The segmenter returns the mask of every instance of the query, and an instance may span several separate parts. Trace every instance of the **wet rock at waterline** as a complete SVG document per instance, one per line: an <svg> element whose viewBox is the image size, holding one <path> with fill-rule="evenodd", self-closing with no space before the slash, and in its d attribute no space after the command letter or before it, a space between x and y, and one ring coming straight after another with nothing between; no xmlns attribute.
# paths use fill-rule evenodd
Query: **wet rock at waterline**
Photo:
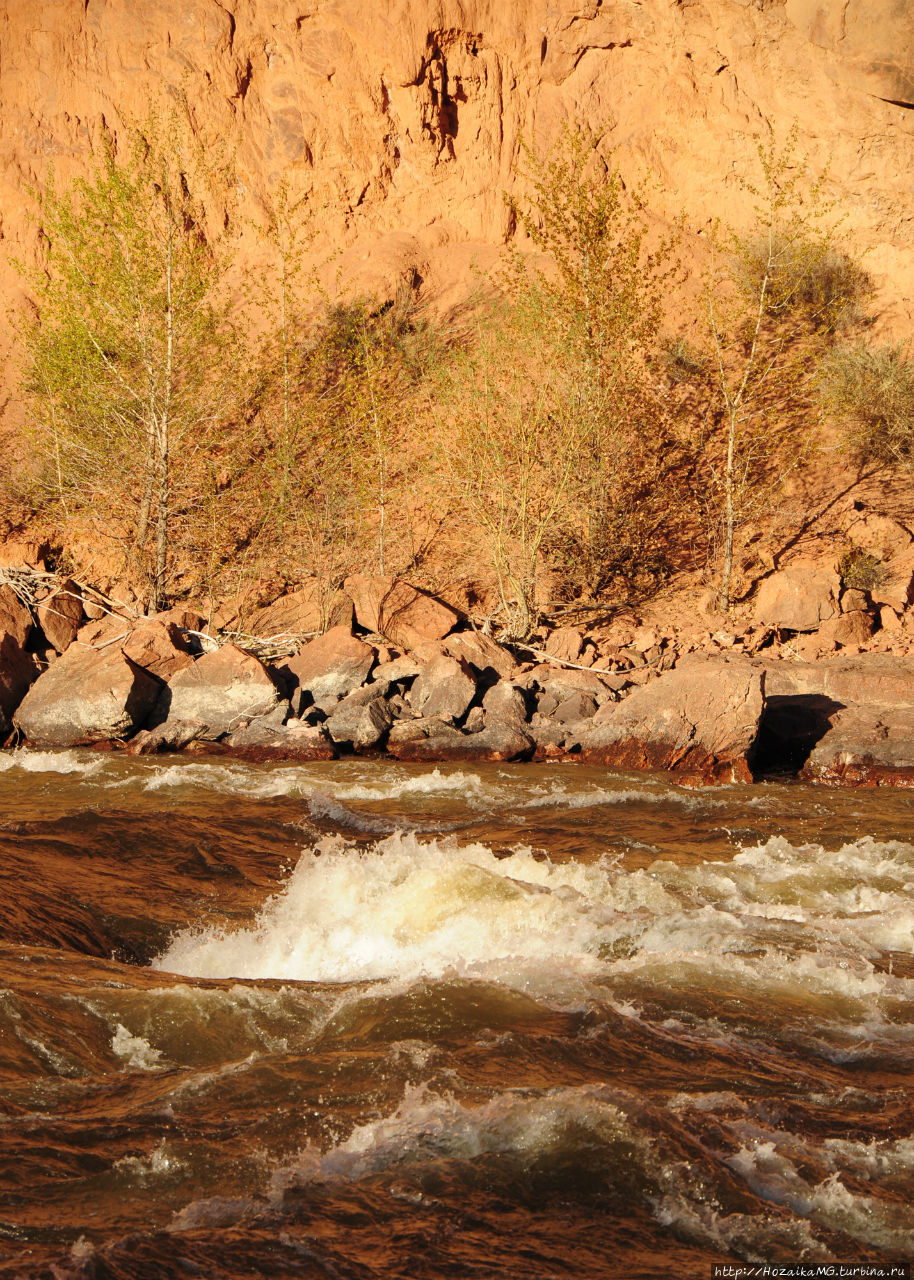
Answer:
<svg viewBox="0 0 914 1280"><path fill-rule="evenodd" d="M827 729L812 748L800 774L804 780L836 785L897 785L914 786L914 706L885 707L851 706L838 709L831 714Z"/></svg>
<svg viewBox="0 0 914 1280"><path fill-rule="evenodd" d="M695 782L752 781L750 759L763 707L763 673L747 664L719 659L690 659L648 686L636 690L582 736L581 755L585 763L624 769L660 769L673 771Z"/></svg>
<svg viewBox="0 0 914 1280"><path fill-rule="evenodd" d="M32 685L14 716L14 724L28 742L36 746L65 747L90 744L129 737L146 721L162 690L161 682L136 664L114 645L100 650L71 645Z"/></svg>

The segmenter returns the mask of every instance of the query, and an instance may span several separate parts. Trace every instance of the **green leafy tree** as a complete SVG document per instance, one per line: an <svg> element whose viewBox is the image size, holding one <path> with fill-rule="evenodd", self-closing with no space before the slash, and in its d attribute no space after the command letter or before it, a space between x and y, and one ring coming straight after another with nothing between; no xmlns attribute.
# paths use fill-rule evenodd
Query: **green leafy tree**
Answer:
<svg viewBox="0 0 914 1280"><path fill-rule="evenodd" d="M590 129L567 127L544 160L525 148L527 198L509 201L515 216L537 254L534 259L513 254L506 284L529 330L541 332L549 347L545 370L549 421L561 422L560 435L575 444L576 461L567 492L544 544L574 594L595 601L620 578L630 587L656 559L671 504L670 488L677 463L677 447L670 419L653 384L648 358L658 344L664 297L676 273L675 236L651 237L645 211L645 191L624 181L611 153L605 156L601 137Z"/></svg>
<svg viewBox="0 0 914 1280"><path fill-rule="evenodd" d="M641 191L628 189L612 158L603 155L600 137L588 129L567 127L544 159L524 148L526 196L508 201L533 253L514 248L497 280L505 302L490 324L482 326L450 381L456 428L447 442L455 495L480 532L497 584L508 631L522 639L535 627L545 602L540 596L546 566L559 571L566 591L583 601L599 601L610 585L623 578L627 591L657 550L672 505L669 484L676 461L665 409L653 388L647 356L658 340L664 293L674 269L672 237L650 244Z"/></svg>
<svg viewBox="0 0 914 1280"><path fill-rule="evenodd" d="M211 232L202 202L225 175L206 163L173 114L127 129L117 145L108 138L92 175L60 191L52 177L36 197L45 257L43 273L31 276L37 315L23 329L25 356L24 384L36 451L44 458L46 493L66 510L86 509L139 558L149 579L150 609L157 610L167 596L175 546L193 528L202 468L210 462L210 444L235 409L235 372L240 366L239 336L230 319L225 235Z"/></svg>
<svg viewBox="0 0 914 1280"><path fill-rule="evenodd" d="M782 145L758 143L758 177L740 183L753 202L751 229L743 235L716 224L711 237L711 261L706 283L706 312L713 357L713 395L710 414L720 426L709 441L711 518L720 550L719 606L727 611L733 596L735 534L750 515L771 501L787 473L794 469L812 444L807 424L816 417L814 394L817 370L835 332L853 316L868 287L865 274L836 246L837 220L825 190L826 174L811 175L807 159L799 152L796 126Z"/></svg>

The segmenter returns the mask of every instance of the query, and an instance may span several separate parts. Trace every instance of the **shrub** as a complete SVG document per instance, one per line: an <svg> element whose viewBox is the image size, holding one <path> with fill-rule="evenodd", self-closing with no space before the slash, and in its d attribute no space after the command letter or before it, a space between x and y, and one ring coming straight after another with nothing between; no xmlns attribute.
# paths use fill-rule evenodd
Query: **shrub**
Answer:
<svg viewBox="0 0 914 1280"><path fill-rule="evenodd" d="M914 359L903 344L876 347L856 346L834 352L824 365L820 382L823 399L828 410L845 423L850 446L860 461L911 466L914 462Z"/></svg>
<svg viewBox="0 0 914 1280"><path fill-rule="evenodd" d="M801 316L815 327L830 332L859 319L861 305L871 292L871 282L866 272L844 252L818 238L793 231L793 234L761 235L743 242L739 256L736 283L743 293L754 299L759 298L763 281L766 292L766 311L773 317Z"/></svg>
<svg viewBox="0 0 914 1280"><path fill-rule="evenodd" d="M881 560L873 554L858 546L851 544L843 554L838 563L838 570L843 588L869 591L879 586L884 579L885 569Z"/></svg>

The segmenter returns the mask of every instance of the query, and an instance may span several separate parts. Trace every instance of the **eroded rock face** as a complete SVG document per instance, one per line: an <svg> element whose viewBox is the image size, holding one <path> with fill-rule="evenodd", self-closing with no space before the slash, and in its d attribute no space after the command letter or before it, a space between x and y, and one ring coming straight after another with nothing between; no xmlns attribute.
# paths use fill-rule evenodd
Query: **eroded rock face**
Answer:
<svg viewBox="0 0 914 1280"><path fill-rule="evenodd" d="M603 720L581 736L583 761L615 768L651 768L675 771L690 781L752 781L750 760L764 703L762 672L747 662L718 659L690 659L645 687L634 690L625 701L602 711Z"/></svg>
<svg viewBox="0 0 914 1280"><path fill-rule="evenodd" d="M94 0L87 4L8 3L0 14L4 69L0 90L0 205L8 257L35 255L38 231L27 222L25 184L40 184L52 163L62 184L84 169L102 124L144 118L150 103L186 94L189 115L208 138L226 141L253 209L285 177L298 192L311 191L322 216L315 260L327 259L327 246L342 246L342 257L330 264L363 292L393 291L404 270L415 267L438 299L465 292L471 263L490 260L509 223L501 191L512 188L520 134L548 143L561 121L583 114L592 122L615 121L609 138L627 175L652 169L656 213L670 220L682 210L693 227L719 213L739 224L752 203L732 175L751 164L759 132L784 137L795 119L814 168L830 161L830 188L870 269L895 301L900 325L912 318L914 255L907 230L912 210L909 115L892 102L913 102L910 7L893 0L787 0L787 4L704 0L601 4L573 0L357 0L302 7L275 0L150 0ZM9 297L22 288L7 264L0 285Z"/></svg>
<svg viewBox="0 0 914 1280"><path fill-rule="evenodd" d="M162 688L161 682L131 661L116 645L99 650L73 645L35 681L16 712L13 721L29 744L45 747L68 747L130 737L151 712Z"/></svg>

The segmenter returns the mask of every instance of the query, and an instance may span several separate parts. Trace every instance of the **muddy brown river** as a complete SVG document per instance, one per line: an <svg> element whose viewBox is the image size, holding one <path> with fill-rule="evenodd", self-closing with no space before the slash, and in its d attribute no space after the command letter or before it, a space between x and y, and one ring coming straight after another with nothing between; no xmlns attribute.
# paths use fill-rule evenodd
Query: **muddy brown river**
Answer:
<svg viewBox="0 0 914 1280"><path fill-rule="evenodd" d="M834 792L783 783L690 791L658 778L549 766L424 767L369 761L257 766L217 759L145 759L72 751L0 754L0 1277L38 1278L283 1277L514 1280L710 1276L713 1263L908 1265L914 1252L914 795L900 791Z"/></svg>

